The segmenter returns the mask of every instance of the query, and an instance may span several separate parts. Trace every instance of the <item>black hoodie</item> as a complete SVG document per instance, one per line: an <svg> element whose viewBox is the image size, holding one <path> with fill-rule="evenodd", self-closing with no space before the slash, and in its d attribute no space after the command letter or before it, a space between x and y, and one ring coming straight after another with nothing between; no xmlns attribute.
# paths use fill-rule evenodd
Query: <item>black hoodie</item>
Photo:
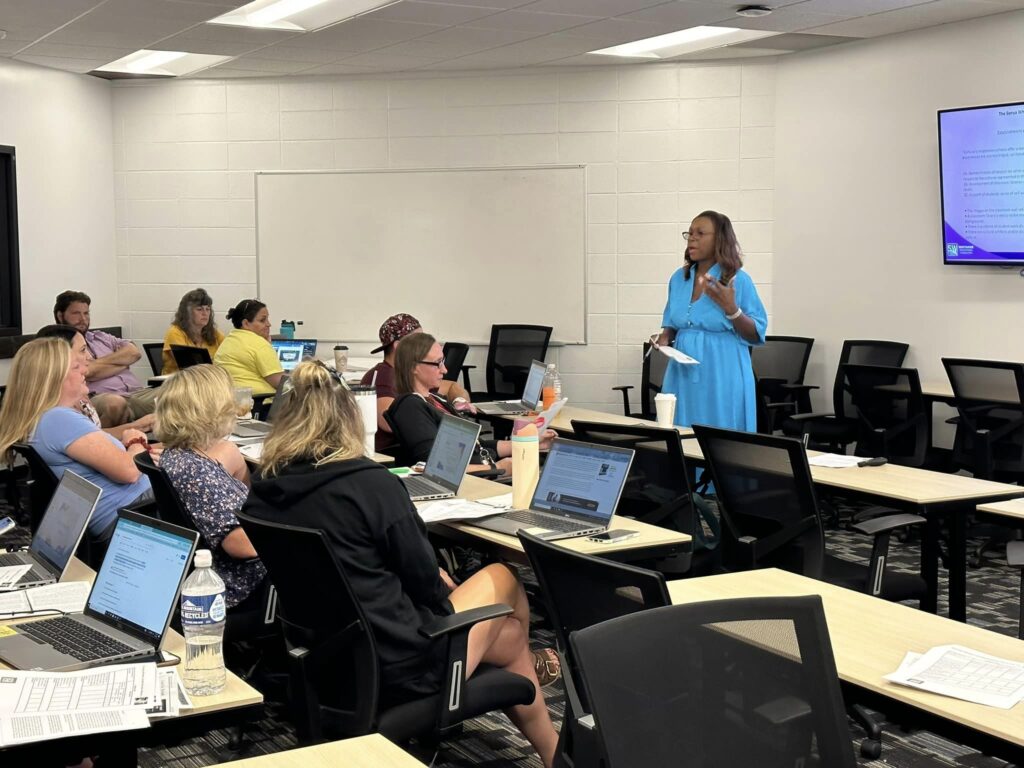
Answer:
<svg viewBox="0 0 1024 768"><path fill-rule="evenodd" d="M307 462L289 466L277 477L255 480L243 511L258 518L322 530L373 628L385 687L413 680L435 669L437 649L418 633L419 628L435 616L450 613L449 590L440 578L438 565L423 524L401 482L378 463L361 458L314 466Z"/></svg>

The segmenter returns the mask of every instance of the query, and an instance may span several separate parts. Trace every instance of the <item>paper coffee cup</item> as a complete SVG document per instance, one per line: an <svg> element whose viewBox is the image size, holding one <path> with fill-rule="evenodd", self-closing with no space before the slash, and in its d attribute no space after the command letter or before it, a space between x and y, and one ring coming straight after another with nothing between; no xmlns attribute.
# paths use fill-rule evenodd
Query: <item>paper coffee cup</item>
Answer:
<svg viewBox="0 0 1024 768"><path fill-rule="evenodd" d="M676 404L676 395L667 393L658 393L655 397L656 421L659 427L670 428L674 426L674 420Z"/></svg>

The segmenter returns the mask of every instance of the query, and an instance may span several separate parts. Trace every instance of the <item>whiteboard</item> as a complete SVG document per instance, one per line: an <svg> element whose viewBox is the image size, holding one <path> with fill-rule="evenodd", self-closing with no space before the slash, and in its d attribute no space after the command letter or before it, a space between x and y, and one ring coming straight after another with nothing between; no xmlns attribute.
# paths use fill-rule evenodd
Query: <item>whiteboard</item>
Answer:
<svg viewBox="0 0 1024 768"><path fill-rule="evenodd" d="M300 335L325 341L376 342L380 324L393 313L409 312L440 340L487 345L493 323L526 323L553 326L552 342L586 343L586 236L585 175L583 166L547 166L526 168L260 173L256 176L258 291L274 319L304 320Z"/></svg>

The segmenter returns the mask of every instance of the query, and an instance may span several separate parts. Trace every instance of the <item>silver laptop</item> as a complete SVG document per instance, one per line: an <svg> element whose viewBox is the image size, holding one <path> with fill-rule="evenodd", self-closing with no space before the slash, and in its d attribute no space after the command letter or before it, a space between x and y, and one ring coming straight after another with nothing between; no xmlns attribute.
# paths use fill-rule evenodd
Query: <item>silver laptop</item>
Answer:
<svg viewBox="0 0 1024 768"><path fill-rule="evenodd" d="M635 451L630 449L559 439L555 439L547 459L528 510L511 510L498 516L472 520L471 525L512 535L523 529L549 540L591 535L607 530L622 493Z"/></svg>
<svg viewBox="0 0 1024 768"><path fill-rule="evenodd" d="M546 367L543 362L534 360L531 364L521 400L517 401L499 401L474 404L477 410L486 415L522 415L535 410L542 399L542 387Z"/></svg>
<svg viewBox="0 0 1024 768"><path fill-rule="evenodd" d="M272 428L272 423L276 415L290 396L293 390L289 375L284 374L279 380L266 421L249 420L236 423L232 430L232 437L248 440L255 438L264 439Z"/></svg>
<svg viewBox="0 0 1024 768"><path fill-rule="evenodd" d="M456 495L476 447L481 427L478 423L444 414L422 474L401 476L413 501L420 501L449 498Z"/></svg>
<svg viewBox="0 0 1024 768"><path fill-rule="evenodd" d="M272 339L271 344L277 354L280 365L284 371L290 372L302 361L309 358L316 359L318 340L314 339Z"/></svg>
<svg viewBox="0 0 1024 768"><path fill-rule="evenodd" d="M177 601L179 592L198 540L198 533L126 510L121 510L107 552L89 595L84 612L12 625L13 633L0 638L0 658L15 669L65 671L128 661L155 660Z"/></svg>
<svg viewBox="0 0 1024 768"><path fill-rule="evenodd" d="M0 566L30 565L30 569L10 589L22 589L55 583L61 579L79 544L102 492L100 488L70 470L65 471L52 497L28 549L22 552L0 554Z"/></svg>

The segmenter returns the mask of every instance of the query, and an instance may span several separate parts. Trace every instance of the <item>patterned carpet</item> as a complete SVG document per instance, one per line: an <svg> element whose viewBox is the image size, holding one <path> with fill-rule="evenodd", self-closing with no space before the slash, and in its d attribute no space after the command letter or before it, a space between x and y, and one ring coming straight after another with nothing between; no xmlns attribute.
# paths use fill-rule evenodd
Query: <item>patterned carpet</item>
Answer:
<svg viewBox="0 0 1024 768"><path fill-rule="evenodd" d="M139 765L143 768L198 768L228 761L286 750L297 746L293 730L281 705L270 703L265 708L265 715L248 730L242 749L234 753L228 746L228 732L212 731L203 737L140 752ZM492 715L467 723L462 734L444 744L434 763L439 768L463 768L467 766L540 768L541 764L528 745L503 715ZM954 765L969 768L1005 768L1008 764L1003 761L987 757L927 731L907 732L893 724L885 723L881 758L871 761L858 756L858 765L870 768L946 768ZM1019 573L998 560L993 560L984 567L970 570L968 577L970 623L1012 636L1016 634L1019 597ZM870 554L870 541L861 535L838 530L829 533L829 547L838 555L848 559L865 561ZM914 572L918 562L917 543L902 544L894 540L891 562L894 567ZM564 711L564 693L559 683L544 690L556 728L560 725ZM535 626L530 636L534 647L552 646L551 632ZM11 545L27 539L27 531L20 529L5 537L5 544ZM864 733L851 721L851 734L855 752ZM841 499L832 499L836 506L844 510L850 507ZM0 516L12 513L0 501Z"/></svg>

